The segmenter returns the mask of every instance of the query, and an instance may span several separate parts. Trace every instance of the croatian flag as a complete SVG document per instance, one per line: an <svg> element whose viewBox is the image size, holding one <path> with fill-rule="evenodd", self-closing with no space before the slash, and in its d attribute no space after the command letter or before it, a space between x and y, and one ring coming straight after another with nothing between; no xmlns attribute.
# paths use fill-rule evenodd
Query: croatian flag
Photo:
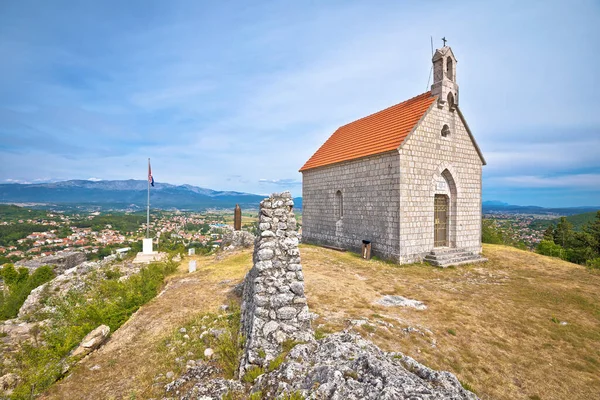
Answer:
<svg viewBox="0 0 600 400"><path fill-rule="evenodd" d="M150 161L149 160L148 175L148 180L152 187L154 187L154 179L152 175L150 163Z"/></svg>

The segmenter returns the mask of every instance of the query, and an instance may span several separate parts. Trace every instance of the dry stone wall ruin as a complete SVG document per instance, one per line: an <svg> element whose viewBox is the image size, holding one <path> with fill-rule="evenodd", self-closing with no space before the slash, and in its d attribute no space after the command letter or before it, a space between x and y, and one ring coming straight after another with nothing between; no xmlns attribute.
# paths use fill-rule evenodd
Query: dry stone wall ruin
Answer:
<svg viewBox="0 0 600 400"><path fill-rule="evenodd" d="M275 193L260 203L259 229L255 244L253 256L253 266L245 278L242 305L242 333L245 338L244 350L240 366L240 376L253 365L263 367L280 354L283 343L290 340L301 342L313 340L314 336L311 326L311 318L304 291L304 281L299 250L292 196L288 191L280 194Z"/></svg>

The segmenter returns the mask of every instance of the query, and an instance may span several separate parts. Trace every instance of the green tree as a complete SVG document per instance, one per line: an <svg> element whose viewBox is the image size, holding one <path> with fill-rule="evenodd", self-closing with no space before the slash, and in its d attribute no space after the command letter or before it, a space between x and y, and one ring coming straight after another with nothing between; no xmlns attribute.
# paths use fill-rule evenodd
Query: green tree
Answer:
<svg viewBox="0 0 600 400"><path fill-rule="evenodd" d="M72 233L72 229L68 226L63 226L58 230L57 235L60 238L65 238L71 235Z"/></svg>
<svg viewBox="0 0 600 400"><path fill-rule="evenodd" d="M554 242L555 228L553 224L549 225L545 231L544 230L543 239L545 241L550 241Z"/></svg>
<svg viewBox="0 0 600 400"><path fill-rule="evenodd" d="M6 284L6 285L10 286L12 285L18 280L19 274L16 270L13 264L5 264L1 271L1 274L3 279Z"/></svg>
<svg viewBox="0 0 600 400"><path fill-rule="evenodd" d="M565 217L561 217L557 226L554 232L554 242L564 248L569 247L573 236L573 226Z"/></svg>
<svg viewBox="0 0 600 400"><path fill-rule="evenodd" d="M595 220L589 224L584 228L584 232L588 233L591 237L591 244L597 254L600 255L600 210L597 212Z"/></svg>

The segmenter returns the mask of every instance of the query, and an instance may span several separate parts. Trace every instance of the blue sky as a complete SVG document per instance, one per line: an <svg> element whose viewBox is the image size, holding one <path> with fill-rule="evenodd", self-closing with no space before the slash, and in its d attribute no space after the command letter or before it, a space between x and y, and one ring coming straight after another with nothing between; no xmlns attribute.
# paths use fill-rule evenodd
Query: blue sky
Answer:
<svg viewBox="0 0 600 400"><path fill-rule="evenodd" d="M446 35L458 60L457 72L462 110L489 164L484 169L484 200L502 200L513 204L555 206L600 205L600 1L502 1L498 2L312 1L219 2L189 1L0 1L0 182L31 182L72 179L145 179L147 157L151 157L154 175L157 182L188 183L209 188L264 193L286 190L301 195L301 166L337 127L426 91L431 61L430 35L438 48Z"/></svg>

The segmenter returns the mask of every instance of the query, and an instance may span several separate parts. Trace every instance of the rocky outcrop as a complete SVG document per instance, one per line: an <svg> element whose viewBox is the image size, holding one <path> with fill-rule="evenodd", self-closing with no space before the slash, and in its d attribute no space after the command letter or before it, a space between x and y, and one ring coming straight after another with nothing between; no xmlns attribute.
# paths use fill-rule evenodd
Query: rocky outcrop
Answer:
<svg viewBox="0 0 600 400"><path fill-rule="evenodd" d="M262 398L274 399L286 394L300 393L305 399L333 399L356 400L364 399L391 400L413 399L430 400L472 400L477 398L474 394L464 389L455 376L448 372L440 372L429 369L411 358L400 353L386 353L370 342L361 338L359 334L346 331L328 336L320 341L297 345L292 349L283 363L274 371L260 376L251 391L261 393Z"/></svg>
<svg viewBox="0 0 600 400"><path fill-rule="evenodd" d="M230 398L245 398L245 387L240 381L234 380L227 380L220 377L223 371L213 365L203 362L191 367L179 378L166 385L165 391L170 394L177 393L180 388L190 382L194 385L179 399L183 400L189 400L206 399L204 400L216 399L221 400L227 395L232 396Z"/></svg>
<svg viewBox="0 0 600 400"><path fill-rule="evenodd" d="M20 378L17 374L13 373L9 373L0 377L0 391L5 395L10 396L14 388L19 384Z"/></svg>
<svg viewBox="0 0 600 400"><path fill-rule="evenodd" d="M69 291L74 290L79 291L84 289L86 285L86 278L90 272L97 271L106 266L110 265L115 259L106 258L100 261L86 261L72 268L65 270L50 281L32 290L18 312L18 319L30 319L37 313L43 314L52 310L49 306L45 304L44 299L49 296L60 297L66 295ZM128 263L122 263L117 266L119 274L123 277L128 276L139 271L139 266Z"/></svg>
<svg viewBox="0 0 600 400"><path fill-rule="evenodd" d="M237 231L228 229L223 233L221 245L221 249L228 251L239 249L248 248L253 246L255 238L250 232L244 231Z"/></svg>
<svg viewBox="0 0 600 400"><path fill-rule="evenodd" d="M260 203L259 234L256 240L253 257L253 266L245 278L242 302L242 333L246 340L240 368L240 376L252 365L262 367L281 353L283 343L287 341L308 341L313 339L313 332L310 325L311 319L304 292L304 286L301 262L296 233L296 222L293 210L293 202L290 192L274 194Z"/></svg>
<svg viewBox="0 0 600 400"><path fill-rule="evenodd" d="M44 299L49 296L58 297L62 297L72 290L77 291L81 291L85 289L88 277L91 272L97 271L101 273L108 273L103 268L111 265L116 259L107 257L100 261L87 261L80 264L75 267L67 269L50 281L33 289L19 310L18 318L22 320L27 320L36 319L36 314L43 315L54 310L45 303ZM139 272L142 266L128 262L123 262L115 265L112 272L120 275L120 279L126 279L130 276ZM106 277L101 274L100 279Z"/></svg>
<svg viewBox="0 0 600 400"><path fill-rule="evenodd" d="M140 271L140 266L127 262L112 265L113 260L106 258L101 261L88 261L66 270L50 281L32 290L19 310L17 318L0 322L0 342L5 345L5 350L10 351L18 347L19 343L26 342L34 343L41 328L51 322L52 315L54 310L52 299L64 297L71 291L84 292L91 279L104 279L111 275L118 274L120 281Z"/></svg>
<svg viewBox="0 0 600 400"><path fill-rule="evenodd" d="M77 358L82 358L98 348L105 342L108 337L110 333L110 328L106 325L101 325L86 335L79 345L71 354L72 357Z"/></svg>
<svg viewBox="0 0 600 400"><path fill-rule="evenodd" d="M76 252L71 251L67 252L63 252L52 256L42 257L32 260L26 260L20 261L15 264L15 267L25 267L32 271L42 266L47 265L53 266L56 273L59 274L66 270L74 267L86 261L86 255L81 252Z"/></svg>
<svg viewBox="0 0 600 400"><path fill-rule="evenodd" d="M20 344L25 342L34 343L38 334L39 334L40 330L46 323L45 321L39 322L24 322L18 319L4 320L0 325L0 331L1 335L0 340L4 352L9 352L15 350Z"/></svg>

